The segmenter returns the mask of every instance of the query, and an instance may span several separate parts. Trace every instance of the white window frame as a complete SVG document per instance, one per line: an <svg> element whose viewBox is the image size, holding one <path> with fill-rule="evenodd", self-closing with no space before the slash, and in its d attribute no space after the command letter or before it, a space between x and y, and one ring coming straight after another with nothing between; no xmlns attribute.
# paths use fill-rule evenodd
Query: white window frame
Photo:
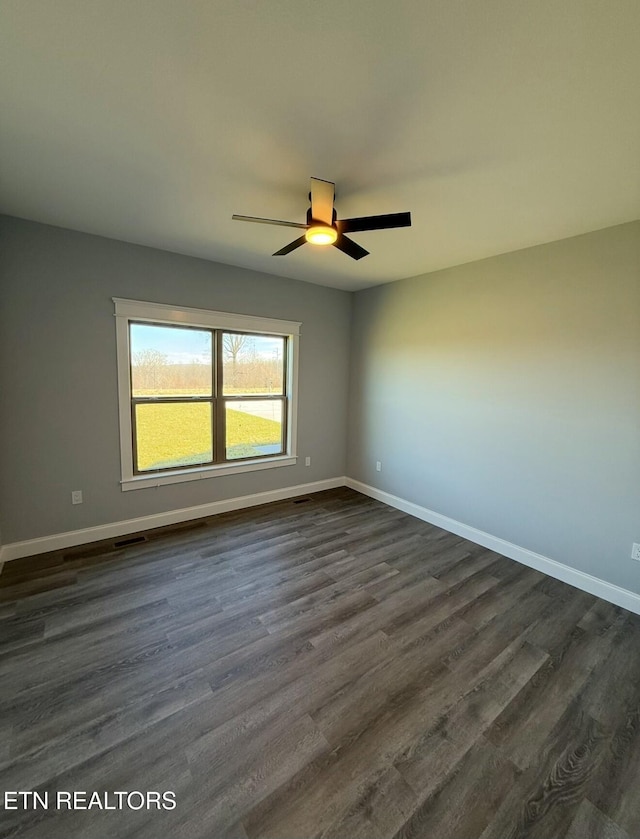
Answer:
<svg viewBox="0 0 640 839"><path fill-rule="evenodd" d="M121 472L121 489L125 491L286 466L296 465L297 459L298 354L301 323L297 322L125 299L112 297L115 307L120 440ZM260 334L286 336L287 354L286 367L288 400L286 429L287 433L285 453L271 457L234 463L230 462L145 474L134 474L131 408L130 341L130 321L170 324Z"/></svg>

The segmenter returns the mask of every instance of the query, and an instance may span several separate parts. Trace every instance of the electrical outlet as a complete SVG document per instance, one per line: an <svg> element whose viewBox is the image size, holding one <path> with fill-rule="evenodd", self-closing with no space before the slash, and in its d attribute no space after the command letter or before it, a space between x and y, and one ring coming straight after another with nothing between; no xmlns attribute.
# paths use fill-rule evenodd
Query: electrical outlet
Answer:
<svg viewBox="0 0 640 839"><path fill-rule="evenodd" d="M306 457L305 458L305 466L307 467L311 466L311 458L312 457L308 456Z"/></svg>
<svg viewBox="0 0 640 839"><path fill-rule="evenodd" d="M632 547L631 558L635 560L640 561L640 543L633 543Z"/></svg>
<svg viewBox="0 0 640 839"><path fill-rule="evenodd" d="M83 504L83 495L81 489L76 491L72 491L71 495L72 505Z"/></svg>
<svg viewBox="0 0 640 839"><path fill-rule="evenodd" d="M380 472L382 467L382 465L380 461L376 461L376 471Z"/></svg>

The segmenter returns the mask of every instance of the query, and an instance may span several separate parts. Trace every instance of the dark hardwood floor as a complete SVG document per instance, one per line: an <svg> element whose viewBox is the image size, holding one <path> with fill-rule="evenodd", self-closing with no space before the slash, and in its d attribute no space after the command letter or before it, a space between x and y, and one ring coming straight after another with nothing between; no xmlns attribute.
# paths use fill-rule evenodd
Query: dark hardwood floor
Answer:
<svg viewBox="0 0 640 839"><path fill-rule="evenodd" d="M640 618L345 488L233 513L147 534L144 541L119 547L109 542L7 563L0 574L0 790L5 791L76 791L175 791L174 810L0 810L0 836L41 839L283 837L428 837L432 839L627 839L640 836Z"/></svg>

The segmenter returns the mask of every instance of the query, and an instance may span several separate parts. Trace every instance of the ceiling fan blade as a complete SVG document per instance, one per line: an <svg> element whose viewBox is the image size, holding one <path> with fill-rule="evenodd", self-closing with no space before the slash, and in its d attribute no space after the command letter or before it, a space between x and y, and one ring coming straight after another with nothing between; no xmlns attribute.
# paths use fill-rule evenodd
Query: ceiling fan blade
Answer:
<svg viewBox="0 0 640 839"><path fill-rule="evenodd" d="M273 254L274 256L281 255L286 255L306 243L306 238L304 235L292 242Z"/></svg>
<svg viewBox="0 0 640 839"><path fill-rule="evenodd" d="M310 190L311 198L311 217L315 220L330 226L333 224L333 212L335 192L335 184L321 179L311 178L311 186Z"/></svg>
<svg viewBox="0 0 640 839"><path fill-rule="evenodd" d="M267 224L281 226L304 229L308 229L306 224L277 220L233 214L231 219L236 220Z"/></svg>
<svg viewBox="0 0 640 839"><path fill-rule="evenodd" d="M355 218L341 220L337 221L337 228L342 233L360 232L364 231L382 229L387 229L411 226L411 212L404 212L402 213L397 213Z"/></svg>
<svg viewBox="0 0 640 839"><path fill-rule="evenodd" d="M342 234L339 234L337 239L333 246L339 249L354 259L358 260L368 255L369 252Z"/></svg>

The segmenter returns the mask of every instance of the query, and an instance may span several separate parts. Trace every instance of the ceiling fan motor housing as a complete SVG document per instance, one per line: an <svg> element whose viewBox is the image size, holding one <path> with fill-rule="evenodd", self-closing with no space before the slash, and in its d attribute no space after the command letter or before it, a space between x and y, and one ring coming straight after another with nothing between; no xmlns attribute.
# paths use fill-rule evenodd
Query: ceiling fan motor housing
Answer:
<svg viewBox="0 0 640 839"><path fill-rule="evenodd" d="M317 220L312 218L311 211L311 207L309 207L306 213L306 223L308 226L317 225L327 225L324 221ZM337 213L334 207L332 214L332 226L337 229Z"/></svg>

